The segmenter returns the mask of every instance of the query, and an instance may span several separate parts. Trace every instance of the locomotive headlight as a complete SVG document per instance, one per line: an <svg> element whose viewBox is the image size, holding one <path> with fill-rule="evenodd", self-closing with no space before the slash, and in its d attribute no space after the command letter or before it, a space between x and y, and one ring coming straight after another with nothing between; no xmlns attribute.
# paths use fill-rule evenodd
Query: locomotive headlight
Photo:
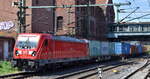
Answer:
<svg viewBox="0 0 150 79"><path fill-rule="evenodd" d="M34 51L29 51L29 54L33 56L37 55L36 54L36 52Z"/></svg>
<svg viewBox="0 0 150 79"><path fill-rule="evenodd" d="M23 51L16 51L16 53L15 53L17 56L23 53L21 52Z"/></svg>
<svg viewBox="0 0 150 79"><path fill-rule="evenodd" d="M32 55L33 51L29 51L29 54Z"/></svg>
<svg viewBox="0 0 150 79"><path fill-rule="evenodd" d="M15 52L16 56L20 55L19 54L18 51Z"/></svg>
<svg viewBox="0 0 150 79"><path fill-rule="evenodd" d="M35 50L32 54L32 56L35 56L36 55L36 51Z"/></svg>
<svg viewBox="0 0 150 79"><path fill-rule="evenodd" d="M18 54L22 54L22 51L18 51Z"/></svg>

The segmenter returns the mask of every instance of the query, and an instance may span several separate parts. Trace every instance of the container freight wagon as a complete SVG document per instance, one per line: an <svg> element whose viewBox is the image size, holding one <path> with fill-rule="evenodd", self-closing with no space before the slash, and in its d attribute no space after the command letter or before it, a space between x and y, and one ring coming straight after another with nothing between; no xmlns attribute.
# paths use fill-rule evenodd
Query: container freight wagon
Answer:
<svg viewBox="0 0 150 79"><path fill-rule="evenodd" d="M108 60L111 59L112 55L113 55L110 51L110 43L108 42L101 42L100 49L101 50L101 54L102 58L100 59L104 60Z"/></svg>
<svg viewBox="0 0 150 79"><path fill-rule="evenodd" d="M122 56L126 56L130 55L130 44L127 43L115 42L115 50L114 51L115 55Z"/></svg>
<svg viewBox="0 0 150 79"><path fill-rule="evenodd" d="M136 45L137 49L139 55L143 54L143 47L140 43L139 45Z"/></svg>
<svg viewBox="0 0 150 79"><path fill-rule="evenodd" d="M131 45L130 51L130 55L133 56L135 56L139 55L138 50L136 45Z"/></svg>
<svg viewBox="0 0 150 79"><path fill-rule="evenodd" d="M101 56L101 46L100 48L101 44L99 41L90 40L92 41L89 41L89 56L92 58L96 58L100 56Z"/></svg>
<svg viewBox="0 0 150 79"><path fill-rule="evenodd" d="M101 47L100 51L101 49L101 54L102 56L106 56L107 55L108 56L112 54L109 52L109 42L101 42L100 49Z"/></svg>
<svg viewBox="0 0 150 79"><path fill-rule="evenodd" d="M122 51L123 49L122 54L126 56L130 55L130 51L131 45L128 43L122 43Z"/></svg>
<svg viewBox="0 0 150 79"><path fill-rule="evenodd" d="M115 56L115 42L109 42L109 53L113 56Z"/></svg>

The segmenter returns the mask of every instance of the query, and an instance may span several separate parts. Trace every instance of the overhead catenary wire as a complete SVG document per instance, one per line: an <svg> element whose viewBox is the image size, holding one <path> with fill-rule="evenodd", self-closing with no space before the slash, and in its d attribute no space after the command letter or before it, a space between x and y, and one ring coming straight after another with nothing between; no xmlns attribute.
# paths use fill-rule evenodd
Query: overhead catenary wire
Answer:
<svg viewBox="0 0 150 79"><path fill-rule="evenodd" d="M140 9L140 7L136 5L135 0L133 0L132 3L132 5L128 7L132 8L135 7L139 7ZM133 16L137 17L137 14L135 12L131 13L134 15L131 16L135 15ZM141 20L138 19L134 19L139 21ZM127 1L129 0L125 0ZM133 2L134 2L134 3L133 4ZM136 9L136 11L137 11L137 10Z"/></svg>
<svg viewBox="0 0 150 79"><path fill-rule="evenodd" d="M136 11L135 14L139 15L137 16L141 16L141 15L145 17L148 17L143 15L148 15L146 14L150 12L144 11L147 9L143 7L143 3L145 6L147 5L146 0L139 0L138 5L136 1L135 3L136 0L134 0L135 5L134 3L135 6L140 6L141 8L140 7L138 14ZM136 20L142 21L143 17L142 17Z"/></svg>
<svg viewBox="0 0 150 79"><path fill-rule="evenodd" d="M137 19L142 18L146 16L149 16L150 14L146 14L144 15L143 15L139 17L133 18L129 20L125 21L127 22L132 21Z"/></svg>
<svg viewBox="0 0 150 79"><path fill-rule="evenodd" d="M136 14L146 13L150 13L150 11L136 11ZM120 13L131 13L133 11L120 11Z"/></svg>
<svg viewBox="0 0 150 79"><path fill-rule="evenodd" d="M121 19L122 15L120 14L120 11L119 12L117 11L116 15L115 15L117 19L116 20L118 20L118 22L120 22L119 19ZM121 2L119 0L117 0L118 2L116 3ZM123 7L122 10L125 10L126 8L124 9ZM130 2L126 0L125 2ZM119 17L120 15L121 17ZM129 8L128 8L129 9ZM130 8L131 9L131 8ZM120 10L120 9L119 9ZM126 17L126 16L125 17Z"/></svg>
<svg viewBox="0 0 150 79"><path fill-rule="evenodd" d="M132 14L140 8L138 6L137 8L127 15L127 16L120 20L120 22L121 22L131 15Z"/></svg>

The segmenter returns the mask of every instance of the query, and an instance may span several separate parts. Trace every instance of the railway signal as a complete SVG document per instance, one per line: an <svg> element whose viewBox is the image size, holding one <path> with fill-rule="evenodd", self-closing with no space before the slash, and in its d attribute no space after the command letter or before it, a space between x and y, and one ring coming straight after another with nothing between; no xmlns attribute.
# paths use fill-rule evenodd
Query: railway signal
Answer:
<svg viewBox="0 0 150 79"><path fill-rule="evenodd" d="M18 30L17 28L19 34L20 33L25 33L26 31L26 8L23 6L26 6L26 0L19 0L19 2L14 2L13 1L12 6L17 6L19 9L18 13L17 11L18 23Z"/></svg>

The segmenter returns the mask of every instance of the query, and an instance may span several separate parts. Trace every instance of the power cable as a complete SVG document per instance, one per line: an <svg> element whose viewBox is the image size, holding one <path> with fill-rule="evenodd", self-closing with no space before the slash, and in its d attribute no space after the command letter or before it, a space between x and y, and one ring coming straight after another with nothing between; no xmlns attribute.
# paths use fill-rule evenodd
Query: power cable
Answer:
<svg viewBox="0 0 150 79"><path fill-rule="evenodd" d="M145 12L144 14L145 8L143 7L143 3L146 7L146 1L144 1L138 0L141 2L138 2L138 5L135 1L135 5L141 6L141 9L138 10L141 12L141 15L145 15L147 13ZM139 18L139 20L142 20L142 18ZM143 13L142 14L142 12L143 12ZM136 12L136 14L137 14L137 13Z"/></svg>
<svg viewBox="0 0 150 79"><path fill-rule="evenodd" d="M121 22L131 15L133 13L139 9L139 7L138 7L134 10L121 20L119 21Z"/></svg>
<svg viewBox="0 0 150 79"><path fill-rule="evenodd" d="M147 16L149 16L150 14L146 14L144 15L143 15L139 17L133 18L129 20L125 21L128 22L134 20Z"/></svg>
<svg viewBox="0 0 150 79"><path fill-rule="evenodd" d="M135 7L137 7L142 8L140 7L136 4L135 0L133 0ZM134 12L133 14L137 17L139 16ZM140 21L138 18L137 21Z"/></svg>
<svg viewBox="0 0 150 79"><path fill-rule="evenodd" d="M132 4L129 6L130 9L133 9L135 6L136 8L139 7L135 5L135 3L134 0L132 1ZM132 11L133 13L132 14L134 14L137 17L136 13ZM128 15L130 15L131 13L129 13L126 17L128 16L129 17ZM134 7L133 7L133 4L134 4ZM128 0L126 0L128 2ZM139 19L137 19L139 21ZM133 2L134 2L134 3ZM124 12L125 13L125 12ZM125 18L125 17L124 17Z"/></svg>

